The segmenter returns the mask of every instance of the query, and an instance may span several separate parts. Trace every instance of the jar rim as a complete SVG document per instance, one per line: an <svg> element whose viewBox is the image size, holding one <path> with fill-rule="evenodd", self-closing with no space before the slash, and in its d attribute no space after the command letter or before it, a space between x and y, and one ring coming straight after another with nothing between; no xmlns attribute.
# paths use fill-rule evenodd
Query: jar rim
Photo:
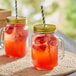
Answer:
<svg viewBox="0 0 76 76"><path fill-rule="evenodd" d="M10 16L6 18L8 24L9 23L25 23L26 21L26 17L20 16L16 18L15 16Z"/></svg>
<svg viewBox="0 0 76 76"><path fill-rule="evenodd" d="M43 24L38 24L34 26L34 32L43 33L50 33L55 32L56 28L56 25L52 24L45 24L46 26L44 28Z"/></svg>

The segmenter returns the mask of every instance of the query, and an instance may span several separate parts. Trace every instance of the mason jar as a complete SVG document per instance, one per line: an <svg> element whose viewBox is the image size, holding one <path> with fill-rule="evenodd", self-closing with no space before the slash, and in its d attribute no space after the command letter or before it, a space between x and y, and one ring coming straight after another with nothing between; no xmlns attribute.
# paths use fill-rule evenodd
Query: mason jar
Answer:
<svg viewBox="0 0 76 76"><path fill-rule="evenodd" d="M55 35L56 26L51 24L46 24L45 28L44 26L43 28L43 24L37 24L39 25L35 25L34 28L34 34L32 36L32 62L35 68L38 69L52 69L58 65L58 39ZM63 40L61 43L63 46L63 42L62 44ZM64 52L64 50L62 51ZM64 57L64 53L63 54Z"/></svg>
<svg viewBox="0 0 76 76"><path fill-rule="evenodd" d="M4 42L5 52L7 56L12 57L23 57L26 55L27 47L27 43L26 45L28 34L28 28L26 24L26 18L24 17L16 17L18 18L14 17L7 17L7 26L5 27L4 34Z"/></svg>

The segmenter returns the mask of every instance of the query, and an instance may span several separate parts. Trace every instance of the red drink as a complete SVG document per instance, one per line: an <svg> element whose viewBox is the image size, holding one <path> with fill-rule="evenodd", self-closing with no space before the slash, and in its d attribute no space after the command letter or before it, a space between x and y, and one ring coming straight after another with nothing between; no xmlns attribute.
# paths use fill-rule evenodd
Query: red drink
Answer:
<svg viewBox="0 0 76 76"><path fill-rule="evenodd" d="M35 68L40 69L53 69L56 65L57 67L58 61L58 41L56 37L55 38L54 33L35 33L32 37L32 58L33 66L34 64ZM38 32L38 31L36 28L37 32ZM40 32L40 29L39 30Z"/></svg>
<svg viewBox="0 0 76 76"><path fill-rule="evenodd" d="M25 27L25 23L8 23L8 25L5 29L4 38L5 45L5 49L6 55L10 56L11 57L22 57L26 55L26 43L28 32L29 31L24 29Z"/></svg>

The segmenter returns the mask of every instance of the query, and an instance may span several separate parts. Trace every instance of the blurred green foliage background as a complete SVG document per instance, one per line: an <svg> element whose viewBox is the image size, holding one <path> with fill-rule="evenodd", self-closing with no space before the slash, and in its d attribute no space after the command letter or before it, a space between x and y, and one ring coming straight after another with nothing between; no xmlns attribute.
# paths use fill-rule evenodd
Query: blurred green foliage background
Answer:
<svg viewBox="0 0 76 76"><path fill-rule="evenodd" d="M63 11L61 12L62 14L60 17L61 20L62 18L62 23L59 22L61 21L57 22L61 25L56 27L58 28L57 29L61 31L65 34L69 36L71 39L76 40L76 0L53 0L53 1L48 3L51 3L47 5L44 10L45 10L46 19L47 17L51 17L54 13L55 15L55 12L60 11ZM41 13L40 7L41 3L45 0L18 0L18 4L20 4L18 6L19 10L18 8L18 13L19 15L23 15L27 17L28 23L28 27L29 25L30 30L32 30L34 24L38 23L42 23L42 19L40 15ZM2 0L2 3L4 7L2 8L11 9L13 13L13 15L15 15L14 0ZM25 12L29 13L27 14L25 14ZM36 17L40 17L41 18L36 18ZM44 3L47 4L47 2ZM63 3L63 7L62 5ZM28 10L29 8L29 12ZM25 11L26 9L27 11ZM24 8L25 7L27 8Z"/></svg>
<svg viewBox="0 0 76 76"><path fill-rule="evenodd" d="M75 40L76 40L76 0L69 0L67 5L66 6L64 12L65 10L65 19L66 23L64 27L64 30L63 31L70 37Z"/></svg>

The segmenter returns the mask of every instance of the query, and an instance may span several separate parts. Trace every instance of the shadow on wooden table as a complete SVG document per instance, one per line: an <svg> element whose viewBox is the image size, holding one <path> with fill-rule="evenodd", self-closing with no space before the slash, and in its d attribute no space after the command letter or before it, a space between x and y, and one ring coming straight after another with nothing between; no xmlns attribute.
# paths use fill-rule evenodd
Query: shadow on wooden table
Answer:
<svg viewBox="0 0 76 76"><path fill-rule="evenodd" d="M5 55L1 55L3 56L0 56L0 65L2 65L15 61L19 59L20 58L11 58Z"/></svg>
<svg viewBox="0 0 76 76"><path fill-rule="evenodd" d="M21 71L19 71L15 73L12 75L10 76L44 76L44 75L49 73L51 71L49 70L38 70L33 67L30 67L26 68Z"/></svg>

